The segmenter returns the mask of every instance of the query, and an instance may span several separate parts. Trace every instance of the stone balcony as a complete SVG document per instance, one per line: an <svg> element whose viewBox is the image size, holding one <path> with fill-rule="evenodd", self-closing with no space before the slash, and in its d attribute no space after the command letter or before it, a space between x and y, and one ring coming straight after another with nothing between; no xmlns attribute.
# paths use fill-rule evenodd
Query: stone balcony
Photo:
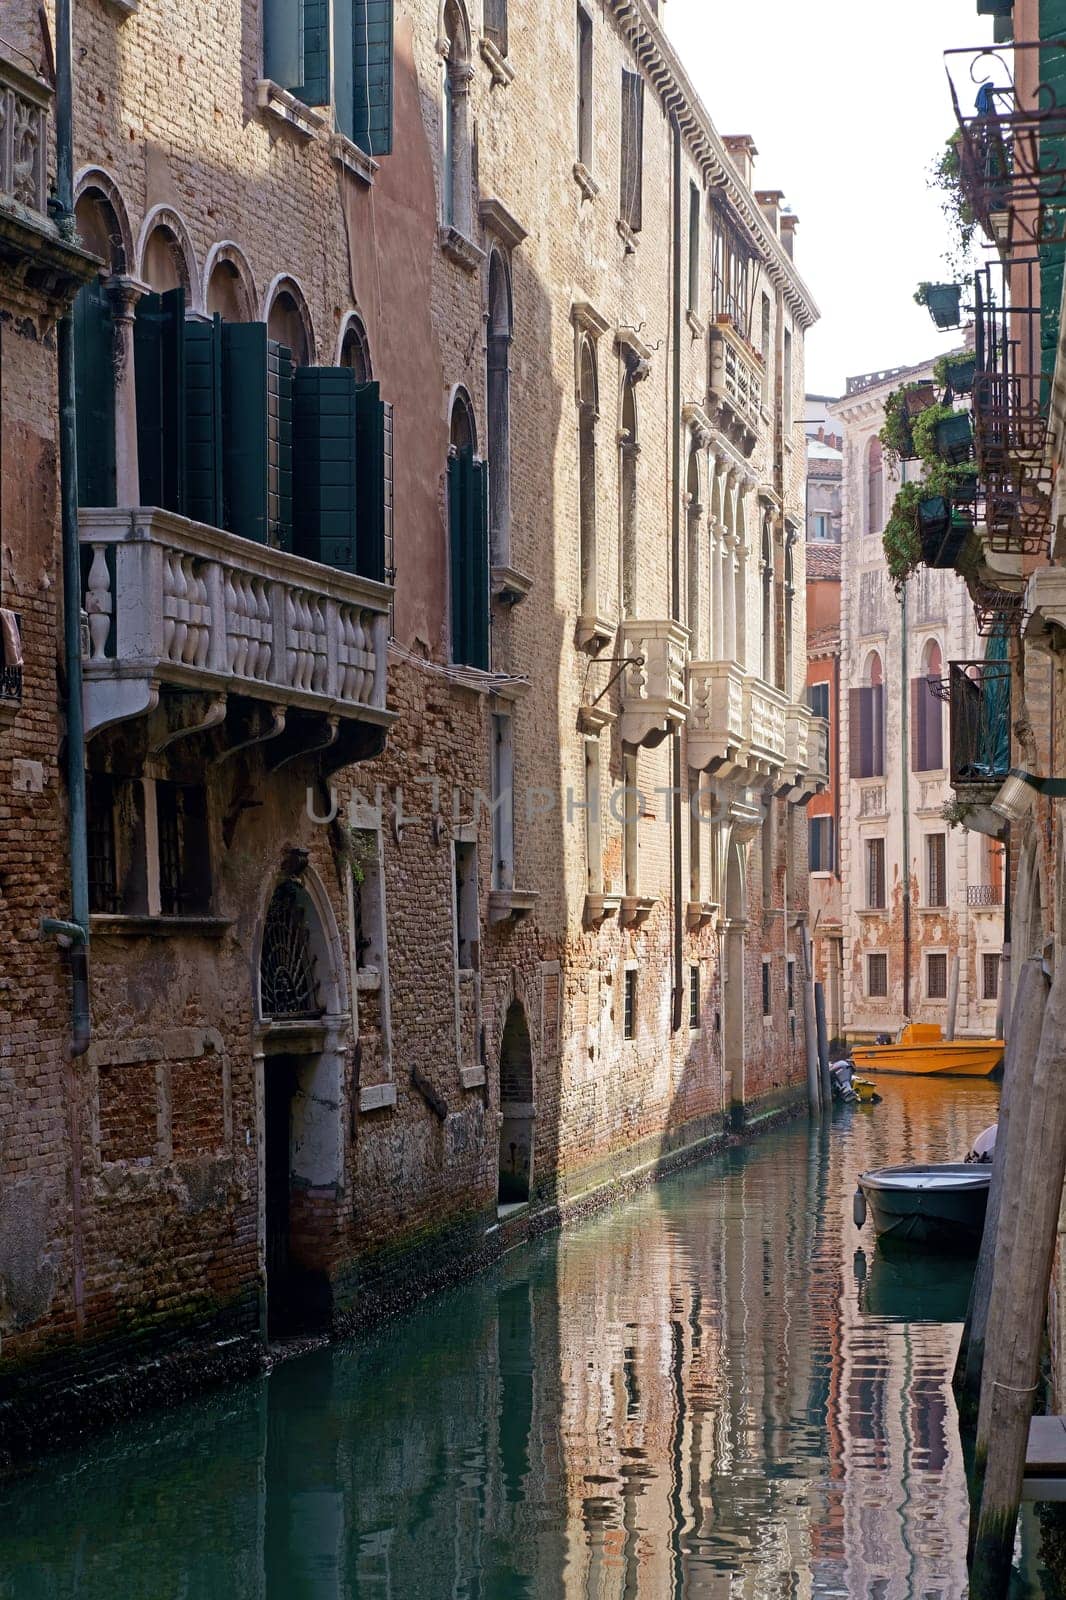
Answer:
<svg viewBox="0 0 1066 1600"><path fill-rule="evenodd" d="M328 750L327 766L362 757L381 747L393 714L385 710L389 590L385 585L258 544L157 508L90 508L78 513L86 574L83 601L88 638L84 667L86 731L89 736L114 724L153 713L168 690L167 728L157 748L187 734L218 727L247 744L277 740L276 752L288 758L304 749ZM255 721L255 702L266 716Z"/></svg>
<svg viewBox="0 0 1066 1600"><path fill-rule="evenodd" d="M786 711L788 704L784 694L752 674L746 674L736 662L691 662L688 673L690 710L688 722L688 765L726 777L735 774L752 782L780 775L786 764Z"/></svg>
<svg viewBox="0 0 1066 1600"><path fill-rule="evenodd" d="M709 403L717 413L714 419L718 427L735 443L745 456L751 455L764 422L762 407L764 374L762 361L735 329L730 319L722 319L711 329Z"/></svg>
<svg viewBox="0 0 1066 1600"><path fill-rule="evenodd" d="M623 670L621 685L621 714L620 731L623 742L632 746L655 747L686 721L685 671L689 633L687 628L671 620L637 621L629 619L622 624L619 654L630 660Z"/></svg>
<svg viewBox="0 0 1066 1600"><path fill-rule="evenodd" d="M828 724L825 719L814 716L804 703L788 704L786 715L786 748L782 787L778 791L780 797L788 797L795 803L802 803L827 787L829 775Z"/></svg>

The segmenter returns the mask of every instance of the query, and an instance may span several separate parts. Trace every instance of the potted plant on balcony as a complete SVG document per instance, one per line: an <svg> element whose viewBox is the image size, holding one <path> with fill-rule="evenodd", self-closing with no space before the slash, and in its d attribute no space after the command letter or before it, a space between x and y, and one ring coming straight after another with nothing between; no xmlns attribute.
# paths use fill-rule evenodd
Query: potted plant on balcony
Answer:
<svg viewBox="0 0 1066 1600"><path fill-rule="evenodd" d="M891 460L912 459L916 456L909 406L910 396L918 392L922 386L915 384L909 384L889 393L885 403L885 419L879 433L881 443Z"/></svg>
<svg viewBox="0 0 1066 1600"><path fill-rule="evenodd" d="M916 452L930 467L939 462L960 464L968 460L972 451L973 437L970 415L945 404L936 404L926 408L914 422L912 430Z"/></svg>
<svg viewBox="0 0 1066 1600"><path fill-rule="evenodd" d="M976 362L974 352L963 352L942 356L935 362L934 373L937 383L952 395L968 394L972 392L975 375Z"/></svg>
<svg viewBox="0 0 1066 1600"><path fill-rule="evenodd" d="M914 296L915 302L926 307L936 326L943 330L959 328L961 320L960 308L961 286L956 283L938 283L920 282Z"/></svg>

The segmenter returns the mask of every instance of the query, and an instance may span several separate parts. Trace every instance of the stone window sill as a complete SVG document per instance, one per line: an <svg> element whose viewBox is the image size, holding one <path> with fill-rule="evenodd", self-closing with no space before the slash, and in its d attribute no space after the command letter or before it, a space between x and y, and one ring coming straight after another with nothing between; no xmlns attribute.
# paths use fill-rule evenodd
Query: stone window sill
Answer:
<svg viewBox="0 0 1066 1600"><path fill-rule="evenodd" d="M635 253L640 236L623 220L619 218L616 223L618 233L623 242L626 255Z"/></svg>
<svg viewBox="0 0 1066 1600"><path fill-rule="evenodd" d="M490 72L494 86L508 87L516 75L514 69L492 41L487 38L482 38L479 43L479 51Z"/></svg>
<svg viewBox="0 0 1066 1600"><path fill-rule="evenodd" d="M686 321L694 339L698 339L704 337L706 333L706 328L704 323L697 313L693 309L686 310Z"/></svg>
<svg viewBox="0 0 1066 1600"><path fill-rule="evenodd" d="M361 1087L359 1091L359 1111L363 1113L384 1109L394 1108L397 1100L396 1086L393 1081L380 1084Z"/></svg>
<svg viewBox="0 0 1066 1600"><path fill-rule="evenodd" d="M454 226L443 224L438 229L439 244L443 254L458 265L461 269L469 273L474 273L485 259L485 254L480 247Z"/></svg>
<svg viewBox="0 0 1066 1600"><path fill-rule="evenodd" d="M888 916L888 911L886 907L862 907L855 910L856 915L863 918L882 918Z"/></svg>
<svg viewBox="0 0 1066 1600"><path fill-rule="evenodd" d="M639 896L624 896L621 901L619 913L619 925L638 926L646 921L650 916L657 902L655 897Z"/></svg>
<svg viewBox="0 0 1066 1600"><path fill-rule="evenodd" d="M616 720L616 715L606 704L601 702L600 704L580 707L578 714L578 726L580 731L585 734L598 736L604 728L611 726Z"/></svg>
<svg viewBox="0 0 1066 1600"><path fill-rule="evenodd" d="M122 21L137 13L140 8L140 0L104 0L105 7L116 16L117 20Z"/></svg>
<svg viewBox="0 0 1066 1600"><path fill-rule="evenodd" d="M381 974L379 969L374 967L366 967L358 970L356 976L356 987L359 992L376 992L381 990Z"/></svg>
<svg viewBox="0 0 1066 1600"><path fill-rule="evenodd" d="M621 903L621 896L601 893L587 893L585 897L584 914L586 925L591 926L596 926L618 911Z"/></svg>
<svg viewBox="0 0 1066 1600"><path fill-rule="evenodd" d="M481 1088L486 1084L486 1070L483 1064L477 1064L465 1067L460 1067L459 1072L462 1089L469 1090Z"/></svg>
<svg viewBox="0 0 1066 1600"><path fill-rule="evenodd" d="M268 120L294 133L302 139L312 139L328 130L328 121L325 115L307 106L279 85L270 80L257 80L256 88L257 106Z"/></svg>
<svg viewBox="0 0 1066 1600"><path fill-rule="evenodd" d="M93 935L136 938L147 937L153 938L182 936L220 938L233 926L233 919L204 916L152 916L144 914L98 914L90 916L90 930Z"/></svg>
<svg viewBox="0 0 1066 1600"><path fill-rule="evenodd" d="M611 643L615 632L615 624L604 617L583 614L577 619L576 641L579 649L587 649L597 654Z"/></svg>
<svg viewBox="0 0 1066 1600"><path fill-rule="evenodd" d="M507 565L494 565L491 570L492 595L508 606L514 606L526 598L533 586L533 580L515 568Z"/></svg>
<svg viewBox="0 0 1066 1600"><path fill-rule="evenodd" d="M946 905L923 905L918 907L918 912L920 916L932 918L944 918L948 916L950 908Z"/></svg>
<svg viewBox="0 0 1066 1600"><path fill-rule="evenodd" d="M539 897L538 891L524 891L517 889L491 890L489 896L489 922L494 925L510 920L518 921L528 917L534 909Z"/></svg>
<svg viewBox="0 0 1066 1600"><path fill-rule="evenodd" d="M687 902L686 909L686 924L690 932L697 931L713 921L718 911L717 903L706 901Z"/></svg>
<svg viewBox="0 0 1066 1600"><path fill-rule="evenodd" d="M342 134L334 131L330 137L330 155L335 164L352 174L359 181L367 186L371 186L379 169L379 163L363 151L353 142Z"/></svg>
<svg viewBox="0 0 1066 1600"><path fill-rule="evenodd" d="M584 199L593 200L600 194L600 187L587 167L581 161L575 161L572 171L574 179L582 193Z"/></svg>

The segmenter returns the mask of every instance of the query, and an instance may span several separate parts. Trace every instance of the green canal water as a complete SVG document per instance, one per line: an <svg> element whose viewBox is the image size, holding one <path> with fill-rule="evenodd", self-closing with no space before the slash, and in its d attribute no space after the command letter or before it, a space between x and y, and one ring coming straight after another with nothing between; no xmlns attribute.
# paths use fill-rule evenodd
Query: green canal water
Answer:
<svg viewBox="0 0 1066 1600"><path fill-rule="evenodd" d="M958 1600L965 1592L966 1492L950 1378L968 1289L968 1265L947 1260L905 1266L881 1257L851 1218L856 1173L868 1165L960 1157L996 1112L994 1085L890 1079L882 1106L845 1111L822 1132L799 1122L688 1171L572 1231L511 1252L493 1273L434 1300L374 1336L278 1365L270 1376L132 1424L0 1491L0 1598L11 1600L496 1600L554 1596L598 1600L832 1596L878 1600ZM1018 1593L1040 1595L1033 1578Z"/></svg>

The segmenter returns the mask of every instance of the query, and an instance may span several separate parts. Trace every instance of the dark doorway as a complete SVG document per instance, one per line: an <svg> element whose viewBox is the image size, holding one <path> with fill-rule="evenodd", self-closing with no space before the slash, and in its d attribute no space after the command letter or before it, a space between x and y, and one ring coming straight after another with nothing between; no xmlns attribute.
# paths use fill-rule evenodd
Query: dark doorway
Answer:
<svg viewBox="0 0 1066 1600"><path fill-rule="evenodd" d="M508 1011L502 1041L500 1064L500 1108L501 1114L498 1201L501 1206L527 1203L530 1197L534 1114L533 1068L531 1043L524 1010L516 1001Z"/></svg>

